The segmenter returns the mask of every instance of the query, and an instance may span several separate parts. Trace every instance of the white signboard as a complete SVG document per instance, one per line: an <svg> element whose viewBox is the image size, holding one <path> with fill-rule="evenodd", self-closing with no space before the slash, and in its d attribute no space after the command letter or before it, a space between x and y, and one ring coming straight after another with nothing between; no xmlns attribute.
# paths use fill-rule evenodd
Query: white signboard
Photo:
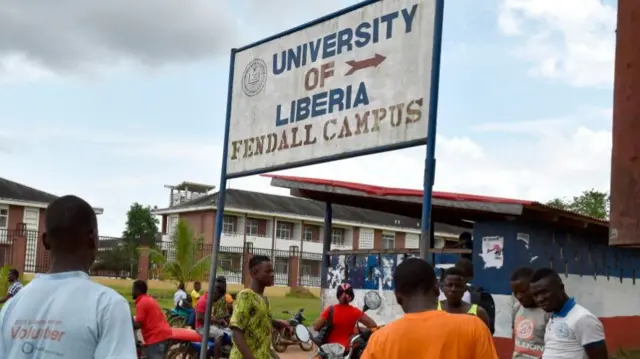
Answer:
<svg viewBox="0 0 640 359"><path fill-rule="evenodd" d="M227 174L231 176L251 171L268 170L278 166L304 164L312 160L329 161L338 157L354 156L373 149L380 151L426 143L431 76L435 11L435 0L384 0L299 31L236 53L229 132Z"/></svg>

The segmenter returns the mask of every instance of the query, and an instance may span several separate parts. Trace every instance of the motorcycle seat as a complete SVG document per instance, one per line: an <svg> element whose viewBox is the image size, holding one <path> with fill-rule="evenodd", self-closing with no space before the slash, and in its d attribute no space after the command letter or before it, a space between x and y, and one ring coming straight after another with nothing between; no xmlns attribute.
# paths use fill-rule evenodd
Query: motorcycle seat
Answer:
<svg viewBox="0 0 640 359"><path fill-rule="evenodd" d="M193 342L192 341L191 346L195 351L199 352L201 349L201 343L199 342ZM207 350L209 353L209 354L213 354L213 350L214 346L213 342L209 341L207 347L208 347Z"/></svg>
<svg viewBox="0 0 640 359"><path fill-rule="evenodd" d="M191 329L183 328L172 328L172 335L171 339L174 340L188 342L199 342L201 339L201 335L196 331Z"/></svg>

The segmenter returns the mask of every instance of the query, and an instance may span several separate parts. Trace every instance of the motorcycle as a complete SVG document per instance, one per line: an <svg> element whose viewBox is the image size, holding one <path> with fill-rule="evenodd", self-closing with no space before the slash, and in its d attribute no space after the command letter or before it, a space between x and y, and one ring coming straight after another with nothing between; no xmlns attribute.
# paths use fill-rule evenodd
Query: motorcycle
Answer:
<svg viewBox="0 0 640 359"><path fill-rule="evenodd" d="M344 346L336 343L324 344L316 343L319 347L313 359L359 359L361 356L371 335L377 329L361 329L358 325L358 333L350 341L349 348L344 348ZM381 304L381 297L376 291L370 291L365 294L364 302L363 313L370 309L374 310L379 308ZM313 340L309 331L304 325L300 324L295 327L295 335L299 341L304 342L309 340Z"/></svg>
<svg viewBox="0 0 640 359"><path fill-rule="evenodd" d="M144 355L143 347L143 343L139 340L136 340L136 350L137 358L140 359L146 359L146 355Z"/></svg>
<svg viewBox="0 0 640 359"><path fill-rule="evenodd" d="M174 309L168 309L164 308L165 315L170 326L172 327L183 328L190 324L189 320L191 316L191 312L187 310L182 309L178 310Z"/></svg>
<svg viewBox="0 0 640 359"><path fill-rule="evenodd" d="M281 353L285 352L290 345L297 345L304 351L310 351L313 347L313 342L309 340L305 342L300 341L295 335L292 335L291 331L283 327L274 327L272 331L272 346L275 351ZM293 329L299 324L303 324L306 319L303 315L304 311L304 308L302 308L296 313L288 311L283 311L284 314L288 314L291 316L288 322Z"/></svg>
<svg viewBox="0 0 640 359"><path fill-rule="evenodd" d="M202 336L195 330L183 328L172 328L171 347L167 355L167 359L177 359L198 358L202 347L201 342ZM227 344L222 347L221 354L221 358L228 358L231 350L231 331L227 329L224 329L224 342ZM208 357L212 358L213 356L215 343L214 344L214 339L208 339L207 344L207 349Z"/></svg>
<svg viewBox="0 0 640 359"><path fill-rule="evenodd" d="M171 347L167 355L167 359L195 359L199 358L202 346L201 343L202 336L196 331L191 329L179 328L172 328ZM231 331L228 329L224 329L224 340L225 344L221 350L221 358L225 359L229 358L232 346L231 343ZM214 354L214 349L215 343L214 339L209 339L207 342L207 358L213 358ZM272 359L280 359L276 352L271 350L270 355Z"/></svg>

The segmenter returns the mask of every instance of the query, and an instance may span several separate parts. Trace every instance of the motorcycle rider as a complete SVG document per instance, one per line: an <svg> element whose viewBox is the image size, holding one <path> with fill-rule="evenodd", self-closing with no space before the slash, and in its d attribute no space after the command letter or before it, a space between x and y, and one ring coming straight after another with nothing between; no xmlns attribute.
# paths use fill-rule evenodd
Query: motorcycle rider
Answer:
<svg viewBox="0 0 640 359"><path fill-rule="evenodd" d="M211 325L209 329L208 337L214 339L214 348L213 359L219 359L221 355L221 350L222 346L229 343L225 341L225 332L221 329L228 326L228 321L231 313L228 309L228 304L225 299L226 289L226 283L218 279L217 279L214 286ZM203 331L204 319L206 308L207 299L209 294L206 291L200 298L196 306L196 330L202 335L206 335Z"/></svg>
<svg viewBox="0 0 640 359"><path fill-rule="evenodd" d="M234 301L232 296L230 293L226 293L224 294L225 302L226 302L228 307L229 313L231 315L233 308L233 303ZM226 287L227 282L225 277L223 276L220 276L216 277L216 280L222 282Z"/></svg>
<svg viewBox="0 0 640 359"><path fill-rule="evenodd" d="M474 315L478 317L489 326L489 317L486 311L481 307L476 304L470 304L464 301L463 297L467 290L467 285L463 270L457 267L451 267L444 272L443 281L443 291L446 299L438 301L438 310L443 310L452 314L467 314Z"/></svg>
<svg viewBox="0 0 640 359"><path fill-rule="evenodd" d="M326 344L333 343L341 344L345 349L349 349L349 342L351 337L354 333L355 326L359 323L363 324L366 328L373 328L377 327L376 322L358 308L354 307L350 303L354 300L355 296L354 290L349 283L343 283L336 289L336 296L338 300L338 304L328 307L323 311L318 319L314 322L313 326L314 330L319 331L326 325L331 308L333 309L332 324L331 330Z"/></svg>
<svg viewBox="0 0 640 359"><path fill-rule="evenodd" d="M137 280L133 282L132 293L132 297L135 301L136 315L134 319L134 328L141 330L145 345L144 351L148 359L165 359L169 349L172 330L166 319L162 310L156 300L147 295L148 287L145 281Z"/></svg>

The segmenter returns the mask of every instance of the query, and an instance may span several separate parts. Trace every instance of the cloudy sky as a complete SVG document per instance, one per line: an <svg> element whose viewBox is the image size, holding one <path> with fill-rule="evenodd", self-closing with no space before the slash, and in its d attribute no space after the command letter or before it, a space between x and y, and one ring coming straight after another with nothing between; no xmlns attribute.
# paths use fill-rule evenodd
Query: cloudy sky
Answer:
<svg viewBox="0 0 640 359"><path fill-rule="evenodd" d="M229 47L242 45L358 2L353 0L330 0L307 2L288 0L183 1L166 0L108 1L66 0L9 1L0 8L0 176L56 194L78 194L106 211L100 220L102 235L119 235L123 229L126 210L133 201L165 207L169 195L163 185L189 181L218 184L225 111ZM573 195L590 188L608 190L610 162L612 88L616 2L608 0L446 0L437 148L436 189L538 200ZM421 189L424 147L297 169L283 173ZM231 181L230 187L278 193L263 177L250 177Z"/></svg>

